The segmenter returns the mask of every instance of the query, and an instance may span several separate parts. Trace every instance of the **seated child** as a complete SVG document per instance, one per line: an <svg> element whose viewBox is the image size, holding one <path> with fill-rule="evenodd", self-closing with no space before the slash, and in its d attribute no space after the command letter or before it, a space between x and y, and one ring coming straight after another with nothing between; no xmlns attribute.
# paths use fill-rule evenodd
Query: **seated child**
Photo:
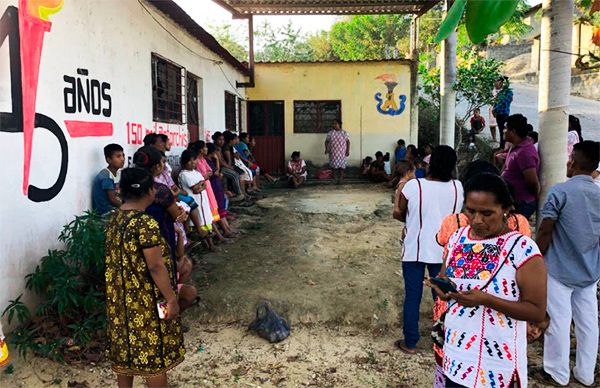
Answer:
<svg viewBox="0 0 600 388"><path fill-rule="evenodd" d="M367 158L364 158L361 164L360 171L361 172L361 176L366 177L367 177L369 172L370 166L373 160L373 158L369 156L365 157Z"/></svg>
<svg viewBox="0 0 600 388"><path fill-rule="evenodd" d="M387 175L390 176L391 176L392 172L391 171L391 163L390 154L388 151L384 156L384 169Z"/></svg>
<svg viewBox="0 0 600 388"><path fill-rule="evenodd" d="M368 174L369 179L373 182L377 183L384 182L388 182L390 178L388 174L385 171L385 167L384 156L382 152L378 151L375 155L376 159L371 163Z"/></svg>
<svg viewBox="0 0 600 388"><path fill-rule="evenodd" d="M177 272L178 301L182 312L188 308L193 306L197 301L198 293L194 286L187 284L191 279L192 263L190 259L185 254L184 240L185 236L182 230L176 227L177 246L176 253L177 258L176 262Z"/></svg>
<svg viewBox="0 0 600 388"><path fill-rule="evenodd" d="M397 163L401 160L404 160L406 156L407 150L406 146L405 141L404 139L399 139L397 143L397 146L395 150L395 163Z"/></svg>
<svg viewBox="0 0 600 388"><path fill-rule="evenodd" d="M104 155L108 166L100 171L94 179L92 187L92 207L99 215L104 215L121 206L122 202L118 195L118 182L120 178L120 169L124 167L125 159L123 148L117 144L108 144L104 149Z"/></svg>
<svg viewBox="0 0 600 388"><path fill-rule="evenodd" d="M484 117L480 115L480 110L481 109L477 108L473 110L473 115L470 120L470 130L468 135L469 147L471 148L475 147L475 135L481 133L485 127L485 121Z"/></svg>
<svg viewBox="0 0 600 388"><path fill-rule="evenodd" d="M202 174L196 168L197 162L195 154L192 150L186 149L181 153L180 164L182 169L179 175L178 179L182 189L190 193L198 205L200 229L205 232L213 232L213 217L207 193L205 191L206 186ZM206 241L209 249L214 249L211 238L207 238Z"/></svg>
<svg viewBox="0 0 600 388"><path fill-rule="evenodd" d="M297 188L301 186L306 181L307 177L307 167L305 161L301 159L301 155L299 151L294 151L291 156L291 158L288 162L287 169L288 178L293 188Z"/></svg>

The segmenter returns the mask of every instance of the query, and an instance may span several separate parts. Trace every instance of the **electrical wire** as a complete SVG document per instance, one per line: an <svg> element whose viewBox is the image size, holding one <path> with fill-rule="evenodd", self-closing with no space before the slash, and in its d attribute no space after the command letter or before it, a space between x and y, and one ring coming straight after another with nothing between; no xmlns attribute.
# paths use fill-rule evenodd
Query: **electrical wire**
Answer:
<svg viewBox="0 0 600 388"><path fill-rule="evenodd" d="M221 60L217 60L202 55L198 53L194 50L185 44L178 38L156 18L154 14L150 11L142 1L143 0L138 0L138 2L141 6L160 27L164 30L177 42L193 54L202 59L209 61L218 66L222 73L224 77L232 88L234 92L237 96L243 100L246 98L238 92L237 88L229 78L222 67L223 63Z"/></svg>

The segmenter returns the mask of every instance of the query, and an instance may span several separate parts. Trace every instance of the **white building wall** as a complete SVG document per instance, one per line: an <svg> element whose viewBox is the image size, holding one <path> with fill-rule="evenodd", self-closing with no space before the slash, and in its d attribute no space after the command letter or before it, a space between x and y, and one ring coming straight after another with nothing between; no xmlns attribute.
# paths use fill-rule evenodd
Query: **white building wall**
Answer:
<svg viewBox="0 0 600 388"><path fill-rule="evenodd" d="M24 132L11 133L0 130L2 181L0 188L0 300L0 310L24 290L24 276L33 270L41 257L50 249L60 247L57 238L63 225L91 206L91 180L104 165L103 147L111 142L121 144L125 149L126 157L131 157L138 147L127 128L141 128L145 136L146 129L167 128L166 124L153 122L152 105L151 53L155 53L181 66L202 79L199 85L201 89L201 140L204 130L225 130L224 94L226 90L243 97L244 90L235 88L236 81L245 81L244 76L147 3L146 7L158 21L154 20L138 1L66 0L63 9L50 17L52 31L45 33L39 71L36 112L47 115L59 125L67 140L69 159L66 180L62 189L54 198L45 202L34 202L24 195L22 188L24 164ZM68 86L63 76L93 79L110 84L111 112L110 117L85 112L72 114L65 113L63 89ZM34 130L29 183L42 188L49 187L56 181L61 163L61 152L56 138L45 129ZM114 127L112 136L90 137L70 137L64 120L108 122ZM0 112L12 112L8 39L0 47ZM169 130L180 135L173 138L187 138L187 126L168 124ZM4 13L8 6L17 6L18 0L0 0L0 13ZM181 152L187 141L181 141L172 153ZM88 76L77 75L77 69L88 69ZM102 108L108 108L105 100ZM160 24L170 31L171 36Z"/></svg>

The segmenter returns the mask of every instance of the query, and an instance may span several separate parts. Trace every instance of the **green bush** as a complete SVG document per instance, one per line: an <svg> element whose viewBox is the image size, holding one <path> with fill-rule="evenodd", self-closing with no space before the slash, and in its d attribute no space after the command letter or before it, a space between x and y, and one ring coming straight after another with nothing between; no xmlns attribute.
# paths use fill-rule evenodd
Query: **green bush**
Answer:
<svg viewBox="0 0 600 388"><path fill-rule="evenodd" d="M10 323L15 317L19 324L16 330L9 336L9 340L24 358L29 350L38 355L61 361L70 361L85 358L98 360L100 350L100 338L103 334L106 322L104 264L105 238L104 223L101 217L93 212L87 212L65 225L58 239L66 245L63 250L50 250L31 274L26 276L26 289L35 293L39 298L39 304L34 314L21 302L22 294L10 303L3 313Z"/></svg>

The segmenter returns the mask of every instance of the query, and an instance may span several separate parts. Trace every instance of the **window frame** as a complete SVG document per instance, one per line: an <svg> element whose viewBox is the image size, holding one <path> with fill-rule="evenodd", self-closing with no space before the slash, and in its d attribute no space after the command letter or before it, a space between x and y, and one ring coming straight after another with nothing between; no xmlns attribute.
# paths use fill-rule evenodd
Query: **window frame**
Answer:
<svg viewBox="0 0 600 388"><path fill-rule="evenodd" d="M336 119L341 121L342 117L342 100L293 100L293 122L294 128L293 130L294 134L325 134L329 132L332 128L324 128L323 125L323 116L322 118L324 112L320 106L326 104L337 103L339 107L339 113L336 118ZM307 103L318 104L315 120L315 124L313 129L308 131L298 131L299 126L300 128L299 119L297 116L297 104L301 103Z"/></svg>
<svg viewBox="0 0 600 388"><path fill-rule="evenodd" d="M234 132L238 133L238 99L237 95L226 90L224 91L225 125L225 129ZM233 124L233 126L230 125Z"/></svg>
<svg viewBox="0 0 600 388"><path fill-rule="evenodd" d="M151 53L152 100L152 109L153 121L174 124L185 124L187 121L187 71L184 67L155 53ZM160 89L166 93L168 97L162 98L158 97L158 83L159 77L158 64L163 62L165 66L165 73L164 86ZM169 98L169 82L175 76L174 98ZM161 109L160 103L162 100L164 108Z"/></svg>

